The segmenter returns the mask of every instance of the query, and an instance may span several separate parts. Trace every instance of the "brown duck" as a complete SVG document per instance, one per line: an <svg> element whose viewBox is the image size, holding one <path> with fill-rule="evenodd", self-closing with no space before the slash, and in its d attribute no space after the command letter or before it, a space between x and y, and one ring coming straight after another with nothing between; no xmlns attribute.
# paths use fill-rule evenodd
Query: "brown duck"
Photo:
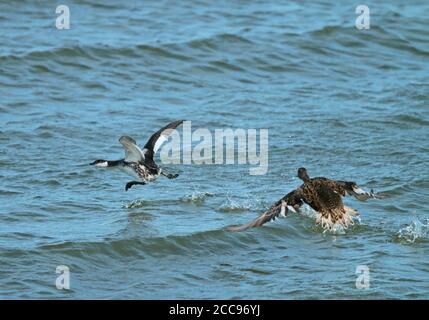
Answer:
<svg viewBox="0 0 429 320"><path fill-rule="evenodd" d="M371 198L382 198L383 196L372 192L367 192L358 187L356 183L350 181L332 180L323 177L309 178L306 168L298 168L298 177L304 182L301 186L287 194L273 205L264 213L260 216L247 224L236 226L230 226L225 229L228 231L243 231L253 227L258 227L280 216L285 217L289 211L298 212L303 204L308 204L317 214L316 219L316 223L320 225L325 229L330 230L336 225L340 225L346 229L353 224L353 216L359 215L357 211L344 205L342 201L342 197L348 195L353 196L362 201Z"/></svg>

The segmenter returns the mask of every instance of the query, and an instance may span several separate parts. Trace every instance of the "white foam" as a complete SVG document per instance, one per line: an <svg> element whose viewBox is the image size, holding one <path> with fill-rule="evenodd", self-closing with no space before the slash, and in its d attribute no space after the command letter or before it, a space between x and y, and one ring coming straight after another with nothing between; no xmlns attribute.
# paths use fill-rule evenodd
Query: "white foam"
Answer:
<svg viewBox="0 0 429 320"><path fill-rule="evenodd" d="M420 239L429 238L429 219L424 220L423 222L416 218L408 225L406 225L400 229L399 230L397 234L399 239L405 240L406 242L413 243L417 240Z"/></svg>
<svg viewBox="0 0 429 320"><path fill-rule="evenodd" d="M324 232L329 231L336 233L342 233L356 222L360 223L359 213L354 209L346 206L344 207L346 212L342 216L342 218L333 223L331 216L323 217L322 214L316 211L307 204L305 202L299 209L298 213L304 216L315 220L316 224L321 226L324 230ZM297 212L294 209L289 206L287 208L293 212Z"/></svg>

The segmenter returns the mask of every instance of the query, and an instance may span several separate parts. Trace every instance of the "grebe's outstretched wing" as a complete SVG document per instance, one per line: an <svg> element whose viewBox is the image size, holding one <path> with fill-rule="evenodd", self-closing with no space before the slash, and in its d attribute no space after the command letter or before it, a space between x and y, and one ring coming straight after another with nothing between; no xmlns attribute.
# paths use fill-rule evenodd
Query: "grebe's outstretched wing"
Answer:
<svg viewBox="0 0 429 320"><path fill-rule="evenodd" d="M144 150L143 152L137 144L135 140L128 136L122 136L119 140L119 141L123 146L125 150L125 161L130 162L140 162L144 161L145 157Z"/></svg>
<svg viewBox="0 0 429 320"><path fill-rule="evenodd" d="M172 122L162 128L152 135L145 145L143 150L146 158L148 160L153 160L153 158L154 154L158 151L161 146L168 138L172 131L184 122L184 120L178 120L173 122Z"/></svg>

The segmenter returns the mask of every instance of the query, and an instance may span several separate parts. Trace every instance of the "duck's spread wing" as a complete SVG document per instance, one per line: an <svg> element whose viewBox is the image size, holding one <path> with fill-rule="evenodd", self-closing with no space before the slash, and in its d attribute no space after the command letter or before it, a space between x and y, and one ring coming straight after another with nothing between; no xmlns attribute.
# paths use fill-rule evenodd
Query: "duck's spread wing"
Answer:
<svg viewBox="0 0 429 320"><path fill-rule="evenodd" d="M283 203L279 205L274 205L259 217L245 224L241 225L235 225L226 227L225 231L235 232L244 231L250 228L257 227L259 227L270 221L275 220L285 208L286 207Z"/></svg>
<svg viewBox="0 0 429 320"><path fill-rule="evenodd" d="M145 155L143 151L139 148L135 140L128 136L122 136L119 140L119 141L123 146L125 150L125 161L130 162L139 162L144 161L145 157Z"/></svg>
<svg viewBox="0 0 429 320"><path fill-rule="evenodd" d="M387 197L387 195L385 194L380 193L376 193L371 189L369 192L359 187L355 182L345 181L335 181L337 188L341 188L346 195L352 196L361 201L364 201L368 199L382 199Z"/></svg>
<svg viewBox="0 0 429 320"><path fill-rule="evenodd" d="M146 158L153 159L153 155L157 152L161 145L167 140L169 136L173 131L176 128L184 122L184 120L178 120L168 124L168 125L162 128L152 135L145 145L144 147L145 155L146 153Z"/></svg>
<svg viewBox="0 0 429 320"><path fill-rule="evenodd" d="M364 201L368 199L382 199L387 197L387 195L380 193L374 193L373 189L369 192L359 187L356 183L352 181L332 180L322 177L318 177L313 180L317 180L325 184L339 194L343 196L349 195L354 197L359 200Z"/></svg>
<svg viewBox="0 0 429 320"><path fill-rule="evenodd" d="M295 209L300 207L303 203L303 197L302 190L299 188L289 193L270 207L267 211L257 218L253 220L248 223L242 225L228 226L225 230L232 232L244 231L250 228L259 227L270 221L274 220L280 216L286 216L289 210L295 211Z"/></svg>

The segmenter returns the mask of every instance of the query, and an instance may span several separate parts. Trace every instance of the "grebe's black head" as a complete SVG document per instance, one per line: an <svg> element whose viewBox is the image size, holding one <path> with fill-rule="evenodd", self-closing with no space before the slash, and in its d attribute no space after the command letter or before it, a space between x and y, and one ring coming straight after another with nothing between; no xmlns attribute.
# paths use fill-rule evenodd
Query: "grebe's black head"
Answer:
<svg viewBox="0 0 429 320"><path fill-rule="evenodd" d="M95 160L94 162L90 163L90 165L94 165L100 167L107 167L108 165L108 161L106 160Z"/></svg>
<svg viewBox="0 0 429 320"><path fill-rule="evenodd" d="M301 167L301 168L298 169L298 177L305 182L306 181L310 180L309 176L308 176L306 168Z"/></svg>

